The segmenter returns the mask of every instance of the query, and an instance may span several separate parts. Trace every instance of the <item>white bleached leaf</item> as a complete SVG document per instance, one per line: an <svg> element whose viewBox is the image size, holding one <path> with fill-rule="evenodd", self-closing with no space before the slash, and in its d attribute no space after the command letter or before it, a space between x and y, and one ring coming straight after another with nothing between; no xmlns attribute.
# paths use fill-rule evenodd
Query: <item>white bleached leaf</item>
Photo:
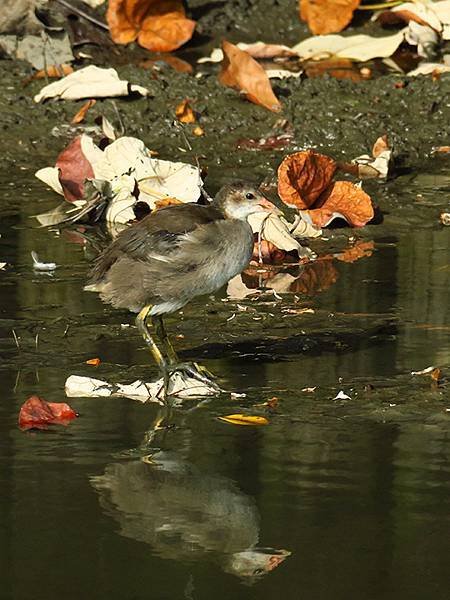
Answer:
<svg viewBox="0 0 450 600"><path fill-rule="evenodd" d="M341 390L340 390L337 395L332 399L335 400L349 400L352 398L346 394Z"/></svg>
<svg viewBox="0 0 450 600"><path fill-rule="evenodd" d="M33 268L37 270L44 271L51 271L55 270L57 266L56 263L52 262L46 263L39 261L39 257L35 251L31 251L31 255L33 262Z"/></svg>
<svg viewBox="0 0 450 600"><path fill-rule="evenodd" d="M314 226L312 222L308 222L302 218L301 214L298 214L295 218L294 222L288 225L290 232L295 238L302 239L321 237L322 233L322 229Z"/></svg>
<svg viewBox="0 0 450 600"><path fill-rule="evenodd" d="M414 21L410 21L405 37L407 42L412 45L416 45L418 55L425 58L432 56L435 51L435 49L439 42L439 37L437 32L432 28L430 26L422 25Z"/></svg>
<svg viewBox="0 0 450 600"><path fill-rule="evenodd" d="M415 69L407 73L408 76L429 75L436 74L440 74L450 72L450 66L445 64L437 63L422 63Z"/></svg>
<svg viewBox="0 0 450 600"><path fill-rule="evenodd" d="M431 373L437 367L433 366L430 366L428 367L418 371L411 371L411 375L423 375Z"/></svg>
<svg viewBox="0 0 450 600"><path fill-rule="evenodd" d="M66 381L65 386L66 397L125 397L142 402L155 402L163 405L163 396L164 382L162 378L150 383L146 383L140 380L136 380L130 384L112 384L102 380L84 376L70 375ZM168 393L173 397L180 400L192 398L208 397L217 394L217 389L180 372L175 372L171 375L168 387Z"/></svg>
<svg viewBox="0 0 450 600"><path fill-rule="evenodd" d="M265 212L260 212L249 215L248 221L254 233L258 233L261 229L261 238L272 243L279 249L287 251L299 250L301 248L299 243L291 234L285 221L283 220L277 215Z"/></svg>
<svg viewBox="0 0 450 600"><path fill-rule="evenodd" d="M55 167L47 167L40 169L35 173L35 177L36 177L43 182L60 195L64 195L62 187L59 180L59 169Z"/></svg>
<svg viewBox="0 0 450 600"><path fill-rule="evenodd" d="M307 39L291 48L303 59L316 58L328 58L331 56L341 57L363 62L376 58L385 58L391 56L400 45L404 39L407 27L392 35L377 38L361 34L346 37L336 34L315 36Z"/></svg>
<svg viewBox="0 0 450 600"><path fill-rule="evenodd" d="M392 151L390 149L382 151L376 158L367 155L361 155L350 162L358 165L358 175L360 179L383 178L387 177Z"/></svg>
<svg viewBox="0 0 450 600"><path fill-rule="evenodd" d="M56 98L70 100L75 100L85 98L100 98L109 97L128 96L130 92L137 92L143 96L148 95L148 90L138 85L130 84L125 80L121 80L116 70L112 68L100 68L94 65L90 65L72 73L59 80L44 87L34 98L35 103L51 98Z"/></svg>
<svg viewBox="0 0 450 600"><path fill-rule="evenodd" d="M298 78L302 75L303 71L299 71L295 72L290 70L284 69L266 69L265 72L269 79L281 79L294 78Z"/></svg>

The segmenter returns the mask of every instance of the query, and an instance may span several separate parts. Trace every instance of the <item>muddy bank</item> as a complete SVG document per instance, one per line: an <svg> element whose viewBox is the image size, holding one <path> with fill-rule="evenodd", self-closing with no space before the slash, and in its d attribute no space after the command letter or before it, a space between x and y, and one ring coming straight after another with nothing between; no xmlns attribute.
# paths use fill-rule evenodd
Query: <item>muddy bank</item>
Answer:
<svg viewBox="0 0 450 600"><path fill-rule="evenodd" d="M119 99L111 100L98 101L82 126L71 126L70 121L82 103L69 101L36 104L32 97L45 85L45 81L35 81L24 87L23 81L31 71L25 63L0 61L0 125L2 133L2 160L0 168L8 174L23 168L34 169L53 163L58 153L74 135L83 131L92 132L95 117L102 113L118 126L119 115L127 134L141 138L147 146L159 152L161 157L194 162L179 131L173 124L175 108L183 98L190 98L205 134L202 138L192 134L193 126L186 126L185 130L195 153L200 156L202 165L207 167L215 188L222 180L238 175L260 180L268 176L286 151L312 147L338 158L351 158L369 150L377 136L387 132L394 146L397 164L407 168L423 170L434 146L446 144L450 133L449 76L444 75L436 82L430 76L408 79L394 75L382 76L373 80L357 82L329 78L284 80L276 82L274 87L283 104L283 113L274 114L246 101L236 92L220 85L216 75L218 67L213 67L200 77L177 72L162 63L159 71L150 71L131 65L118 67L119 74L134 83L146 86L152 93L148 98ZM292 125L294 137L285 150L258 151L235 148L238 139L264 137L277 130L276 123L282 117ZM406 82L406 87L399 88L394 85L400 80Z"/></svg>

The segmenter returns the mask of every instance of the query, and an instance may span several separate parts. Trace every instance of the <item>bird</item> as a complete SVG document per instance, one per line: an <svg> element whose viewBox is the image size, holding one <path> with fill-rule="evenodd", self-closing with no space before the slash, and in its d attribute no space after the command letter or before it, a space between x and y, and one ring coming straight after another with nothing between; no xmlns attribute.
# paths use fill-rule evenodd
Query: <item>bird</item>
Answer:
<svg viewBox="0 0 450 600"><path fill-rule="evenodd" d="M136 314L136 325L164 377L166 395L170 376L175 371L182 371L205 383L212 383L213 377L207 370L196 363L181 363L169 339L164 326L163 317L180 309L197 296L211 294L220 288L235 276L243 271L250 261L253 248L253 231L246 218L255 212L282 213L254 186L241 180L222 186L209 206L191 203L170 205L151 212L141 220L132 224L120 233L95 261L84 290L99 292L101 300L119 309L127 309ZM149 320L165 350L160 349L150 331Z"/></svg>

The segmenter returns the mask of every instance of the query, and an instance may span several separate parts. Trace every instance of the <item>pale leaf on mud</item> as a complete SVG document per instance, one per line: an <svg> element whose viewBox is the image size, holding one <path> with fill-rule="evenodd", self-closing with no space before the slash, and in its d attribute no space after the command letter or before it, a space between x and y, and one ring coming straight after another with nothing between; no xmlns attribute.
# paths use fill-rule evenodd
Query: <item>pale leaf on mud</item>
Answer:
<svg viewBox="0 0 450 600"><path fill-rule="evenodd" d="M96 101L95 99L91 99L84 103L80 109L74 116L71 121L71 124L78 124L84 121L85 118L90 108L95 105Z"/></svg>
<svg viewBox="0 0 450 600"><path fill-rule="evenodd" d="M228 416L216 417L220 420L231 424L248 426L251 425L268 425L269 421L265 417L239 414L226 415Z"/></svg>
<svg viewBox="0 0 450 600"><path fill-rule="evenodd" d="M196 123L196 118L194 112L190 104L188 99L185 99L176 107L175 112L176 116L179 122L184 123Z"/></svg>
<svg viewBox="0 0 450 600"><path fill-rule="evenodd" d="M153 52L170 52L178 48L191 39L195 28L195 22L187 18L182 0L109 0L108 8L106 16L112 39L119 44L127 44L136 40L143 47Z"/></svg>
<svg viewBox="0 0 450 600"><path fill-rule="evenodd" d="M261 41L250 43L250 44L239 42L236 46L240 49L247 52L251 56L256 59L266 59L278 57L283 57L294 56L297 54L292 49L284 45L272 44L267 44ZM222 61L224 56L222 48L214 48L208 57L202 57L197 60L199 64L211 62L212 63L218 63Z"/></svg>
<svg viewBox="0 0 450 600"><path fill-rule="evenodd" d="M439 63L422 63L415 69L407 73L408 76L431 75L433 76L437 74L439 75L441 74L450 72L450 65Z"/></svg>
<svg viewBox="0 0 450 600"><path fill-rule="evenodd" d="M360 5L360 0L299 0L299 4L300 16L303 21L306 21L312 33L316 35L334 33L342 31L351 21L355 10Z"/></svg>
<svg viewBox="0 0 450 600"><path fill-rule="evenodd" d="M221 71L219 75L219 79L222 84L241 91L249 101L262 106L274 112L281 111L281 105L279 101L272 90L270 82L262 66L246 52L241 50L236 46L224 40L222 46L224 57Z"/></svg>
<svg viewBox="0 0 450 600"><path fill-rule="evenodd" d="M382 23L386 22L392 24L392 16L400 21L408 23L412 21L422 25L428 25L438 33L445 40L450 39L450 0L443 0L445 1L421 3L423 2L406 2L394 7L389 11L385 11L380 14L378 18Z"/></svg>
<svg viewBox="0 0 450 600"><path fill-rule="evenodd" d="M313 224L318 227L325 227L331 223L335 218L342 218L353 227L361 227L365 225L374 217L374 211L370 197L359 186L347 181L335 181L321 196L318 206L311 210L300 211L304 219L310 219Z"/></svg>
<svg viewBox="0 0 450 600"><path fill-rule="evenodd" d="M333 34L329 35L315 36L304 40L292 48L300 57L305 59L314 58L328 58L332 56L340 57L363 62L376 58L386 58L391 56L405 39L406 28L392 35L383 37L372 37L367 35L361 34L350 36L344 36Z"/></svg>
<svg viewBox="0 0 450 600"><path fill-rule="evenodd" d="M377 139L372 149L372 156L366 155L362 155L352 160L351 164L339 163L339 166L342 170L353 173L361 179L366 179L377 178L382 179L387 177L392 153L391 149L388 142L387 136L383 135ZM352 170L355 166L356 171Z"/></svg>
<svg viewBox="0 0 450 600"><path fill-rule="evenodd" d="M66 76L61 79L46 86L34 97L34 102L39 102L52 98L57 98L67 100L75 100L87 98L97 98L127 96L132 92L138 93L144 96L148 94L148 90L142 86L131 84L125 80L121 80L116 70L112 68L100 68L94 65L90 65L72 73Z"/></svg>

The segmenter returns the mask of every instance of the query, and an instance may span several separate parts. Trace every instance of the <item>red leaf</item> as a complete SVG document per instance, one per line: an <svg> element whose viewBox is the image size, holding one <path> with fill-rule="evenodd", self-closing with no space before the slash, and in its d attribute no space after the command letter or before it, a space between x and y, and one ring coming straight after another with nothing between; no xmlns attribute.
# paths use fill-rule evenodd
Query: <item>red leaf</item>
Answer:
<svg viewBox="0 0 450 600"><path fill-rule="evenodd" d="M23 430L34 428L41 429L46 429L49 424L56 424L67 425L73 419L78 416L69 405L65 403L50 403L35 395L29 398L21 407L19 415L19 427Z"/></svg>
<svg viewBox="0 0 450 600"><path fill-rule="evenodd" d="M65 198L70 202L83 198L84 192L84 184L85 180L94 177L94 172L92 166L83 153L81 142L82 136L77 136L69 145L58 157L56 163L56 167L59 168L59 179L64 192Z"/></svg>

